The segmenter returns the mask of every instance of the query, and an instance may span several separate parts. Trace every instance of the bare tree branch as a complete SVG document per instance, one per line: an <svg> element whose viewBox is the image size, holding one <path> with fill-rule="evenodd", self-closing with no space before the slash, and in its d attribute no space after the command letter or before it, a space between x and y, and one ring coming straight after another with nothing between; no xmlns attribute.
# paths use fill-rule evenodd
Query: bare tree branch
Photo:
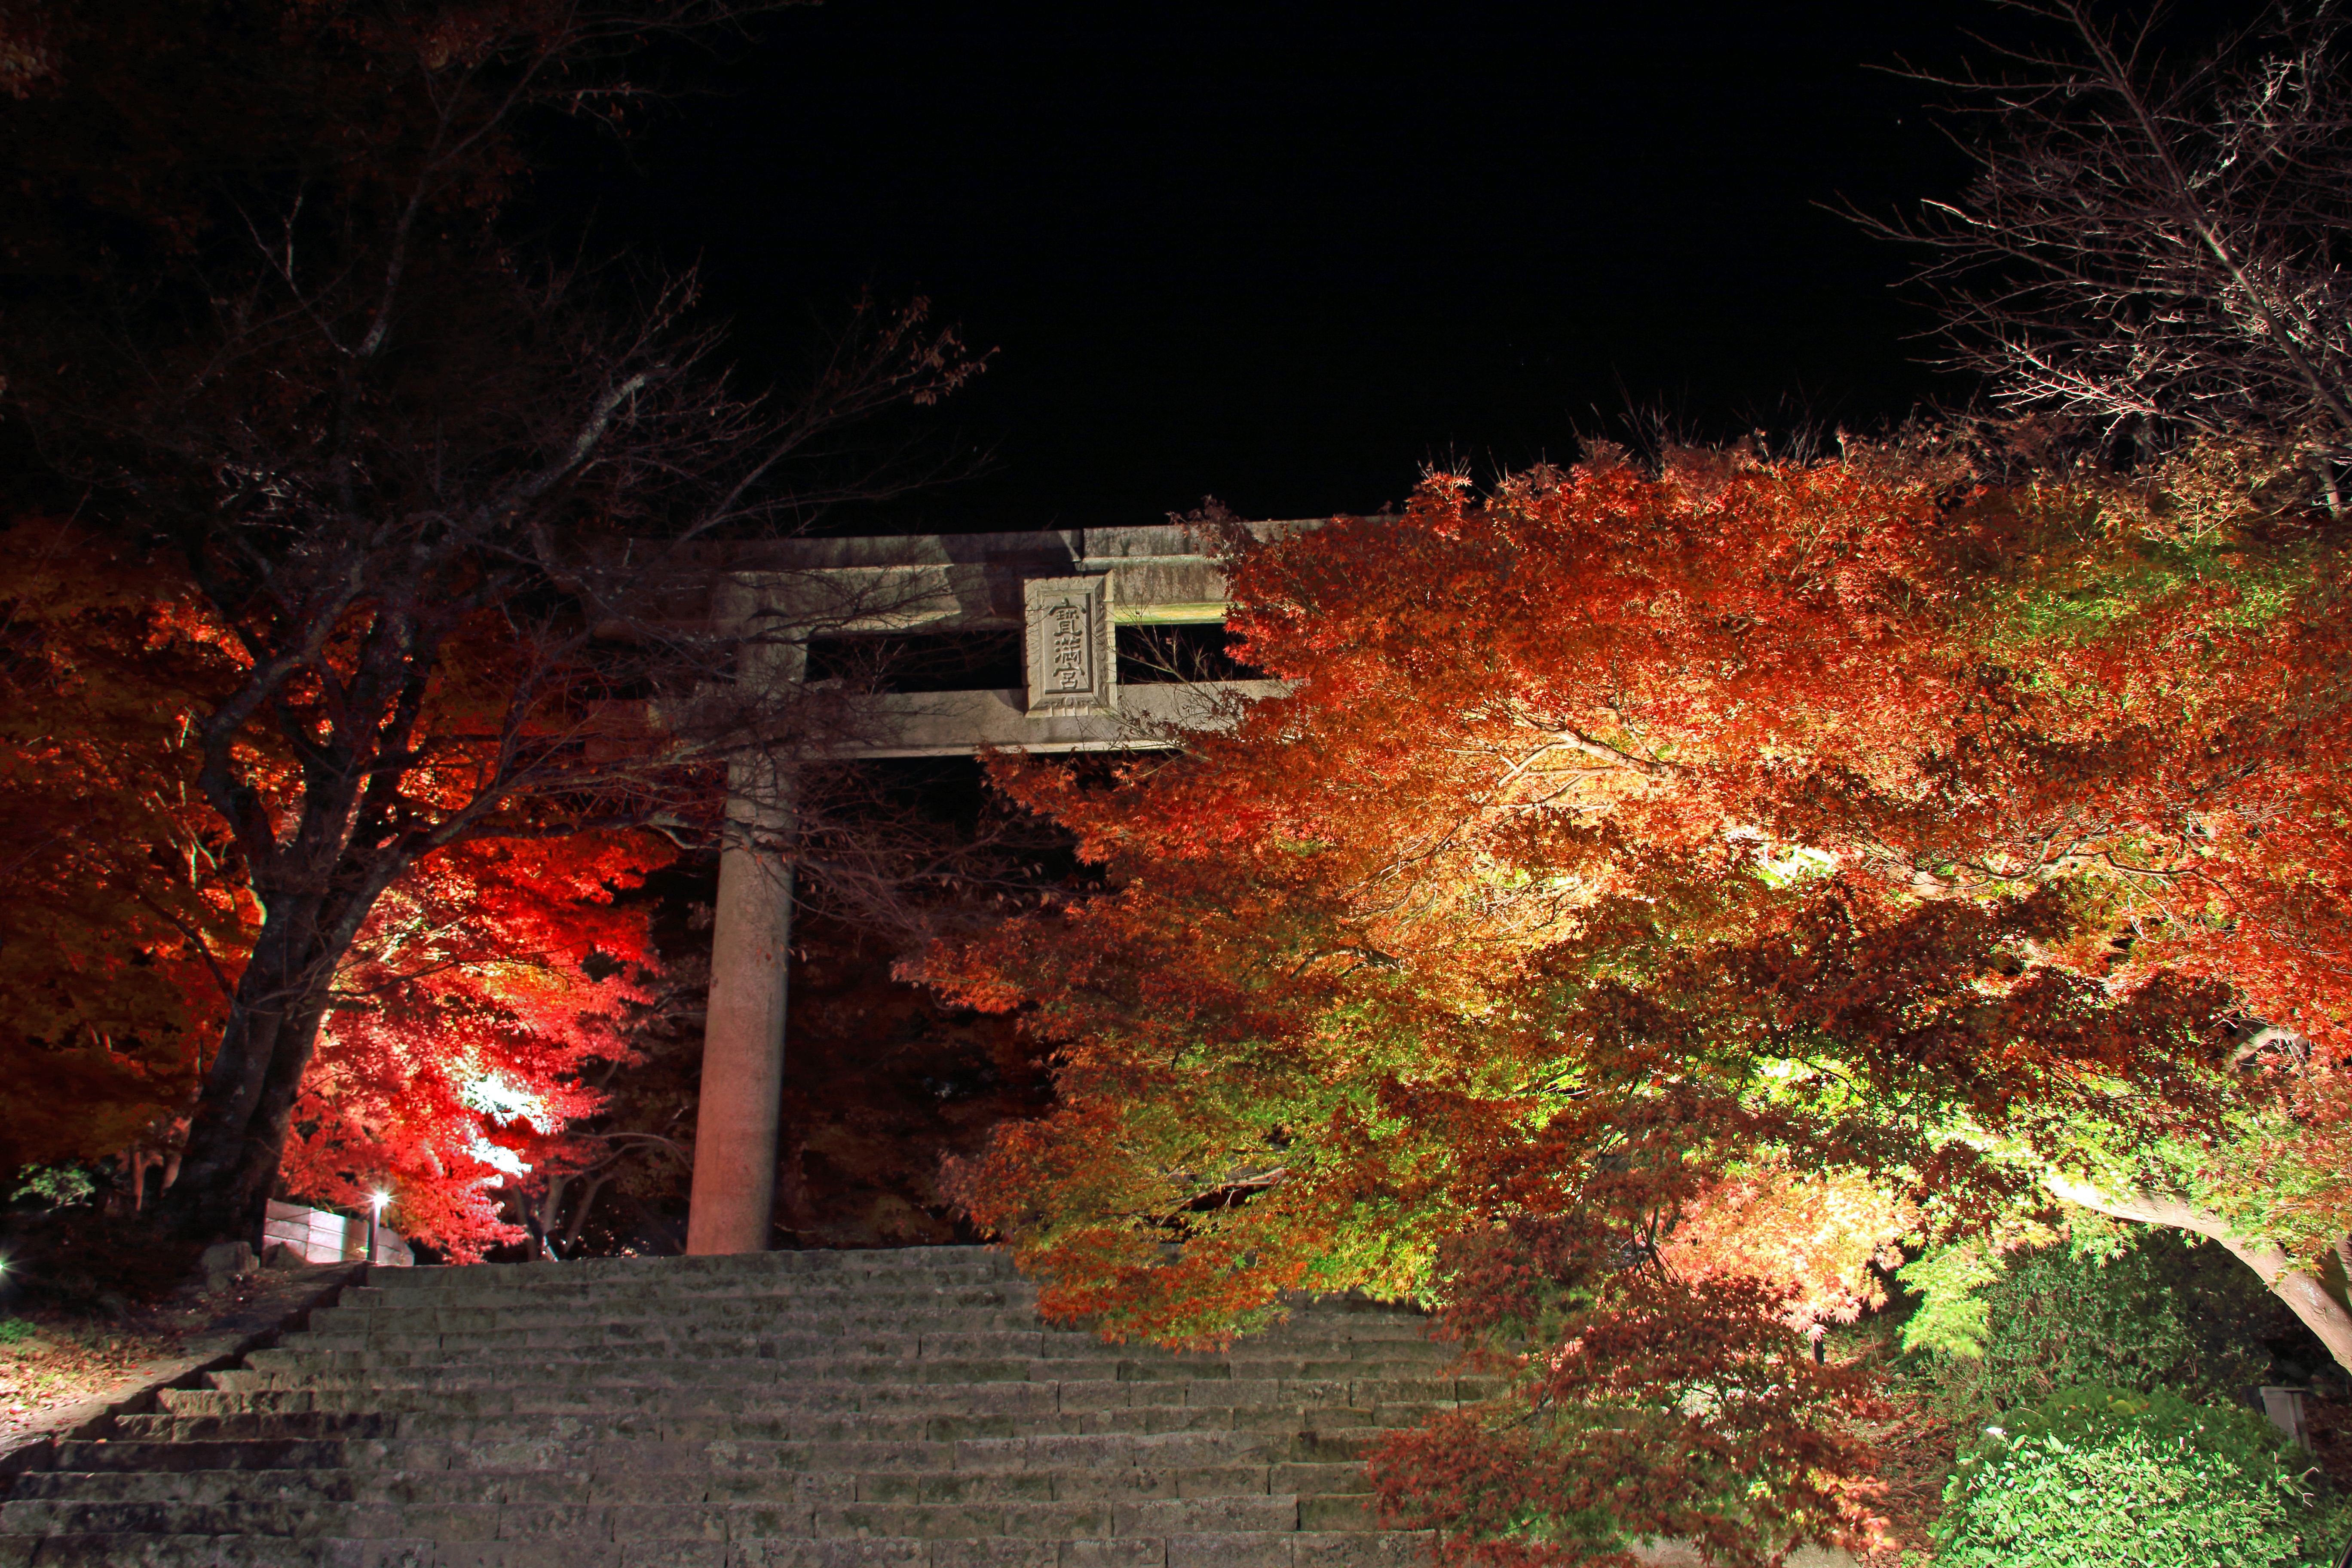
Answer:
<svg viewBox="0 0 2352 1568"><path fill-rule="evenodd" d="M1914 78L1957 93L1958 142L1977 166L1973 183L1958 201L1927 203L1916 219L1890 221L1853 213L1869 229L1932 253L1916 276L1940 300L1955 363L1984 374L2000 407L2083 421L2114 447L2160 447L2179 432L2231 436L2299 453L2332 475L2352 451L2352 98L2346 89L2342 22L2333 0L2284 5L2186 69L2166 69L2154 46L2155 12L2115 25L2081 0L2017 0L2010 8L2063 28L2076 42L2067 53L2005 51L2003 75Z"/></svg>

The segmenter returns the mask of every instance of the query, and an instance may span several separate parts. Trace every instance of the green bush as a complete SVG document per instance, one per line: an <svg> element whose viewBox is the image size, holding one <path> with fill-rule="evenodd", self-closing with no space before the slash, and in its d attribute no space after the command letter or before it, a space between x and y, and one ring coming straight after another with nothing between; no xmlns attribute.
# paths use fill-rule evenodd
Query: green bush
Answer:
<svg viewBox="0 0 2352 1568"><path fill-rule="evenodd" d="M2164 1391L2148 1394L2111 1386L2084 1385L2013 1413L1969 1446L1946 1490L1946 1510L1936 1530L1938 1568L2302 1568L2331 1564L2352 1514L2341 1500L2320 1496L2315 1473L2263 1418L2246 1410L2198 1405Z"/></svg>
<svg viewBox="0 0 2352 1568"><path fill-rule="evenodd" d="M1999 1258L1965 1247L1927 1257L1903 1269L1901 1279L1926 1297L1904 1331L1915 1368L1945 1414L1972 1424L2074 1385L2112 1384L2147 1392L2161 1388L2211 1404L2232 1404L2270 1377L2271 1360L2260 1341L2294 1331L2294 1323L2252 1270L2218 1246L2189 1244L2175 1231L2077 1225L2074 1242Z"/></svg>
<svg viewBox="0 0 2352 1568"><path fill-rule="evenodd" d="M84 1203L96 1190L96 1184L87 1171L72 1165L26 1167L18 1173L23 1180L12 1195L10 1202L22 1202L30 1197L51 1208Z"/></svg>

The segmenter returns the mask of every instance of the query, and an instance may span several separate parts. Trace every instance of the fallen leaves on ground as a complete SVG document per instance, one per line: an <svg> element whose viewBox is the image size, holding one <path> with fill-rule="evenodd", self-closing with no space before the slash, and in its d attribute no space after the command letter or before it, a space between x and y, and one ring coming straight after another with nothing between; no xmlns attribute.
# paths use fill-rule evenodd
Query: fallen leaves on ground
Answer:
<svg viewBox="0 0 2352 1568"><path fill-rule="evenodd" d="M185 1345L218 1322L236 1315L257 1293L255 1280L242 1280L218 1292L190 1291L152 1307L130 1307L116 1316L97 1316L37 1306L0 1319L0 1449L29 1434L49 1428L70 1407L119 1392L142 1374L155 1375L184 1353Z"/></svg>

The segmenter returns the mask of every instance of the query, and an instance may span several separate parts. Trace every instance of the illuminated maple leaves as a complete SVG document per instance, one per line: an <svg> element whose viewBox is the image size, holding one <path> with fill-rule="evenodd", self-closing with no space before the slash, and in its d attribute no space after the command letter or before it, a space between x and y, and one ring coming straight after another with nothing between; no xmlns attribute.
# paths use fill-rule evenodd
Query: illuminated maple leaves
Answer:
<svg viewBox="0 0 2352 1568"><path fill-rule="evenodd" d="M1386 1439L1371 1457L1370 1473L1379 1503L1396 1523L1436 1531L1441 1561L1486 1568L1570 1564L1634 1568L1636 1544L1666 1537L1696 1543L1714 1561L1756 1568L1805 1538L1868 1535L1867 1453L1857 1440L1831 1432L1828 1418L1864 1392L1866 1379L1854 1369L1816 1363L1789 1322L1789 1292L1754 1275L1716 1274L1685 1283L1631 1265L1571 1222L1525 1218L1459 1238L1445 1249L1440 1335L1466 1344L1469 1364L1503 1384L1492 1402L1442 1414L1423 1428Z"/></svg>
<svg viewBox="0 0 2352 1568"><path fill-rule="evenodd" d="M296 1194L357 1208L377 1189L394 1194L399 1228L470 1261L488 1247L523 1238L504 1210L509 1179L593 1162L570 1130L603 1107L596 1068L635 1061L625 1033L653 961L643 911L613 908L611 896L675 853L641 835L584 835L552 840L491 840L460 846L425 862L379 900L337 978L336 1000L301 1087L282 1172Z"/></svg>
<svg viewBox="0 0 2352 1568"><path fill-rule="evenodd" d="M1393 1451L1383 1485L1404 1514L1451 1533L1462 1561L1520 1562L1593 1473L1649 1476L1655 1495L1589 1500L1598 1533L1671 1530L1745 1552L1778 1530L1858 1529L1858 1504L1834 1486L1776 1524L1725 1501L1747 1480L1659 1479L1723 1356L1770 1373L1792 1404L1723 1424L1780 1476L1858 1474L1821 1435L1798 1363L1808 1327L1854 1313L1878 1289L1869 1268L1898 1236L1983 1226L2036 1196L2040 1172L2091 1164L2158 1179L2196 1151L2250 1148L2231 1128L2266 1091L2212 1071L2247 1013L2295 1024L2333 1060L2352 1012L2336 920L2350 851L2336 758L2348 713L2342 561L2325 522L2215 506L2210 491L2093 475L1993 486L1944 449L1917 447L1806 466L1681 453L1654 475L1612 461L1515 475L1486 496L1433 479L1400 520L1338 519L1318 531L1234 540L1232 621L1248 659L1294 685L1172 759L1102 771L1000 761L1002 786L1075 830L1106 889L929 956L926 973L973 1005L1015 1006L1059 1051L1057 1110L1005 1133L963 1183L975 1209L1048 1279L1047 1305L1166 1340L1207 1339L1271 1310L1286 1288L1434 1292L1456 1314L1494 1282L1435 1262L1457 1240L1559 1225L1581 1246L1579 1344L1612 1324L1639 1396L1549 1373ZM2276 1153L2299 1170L2323 1152L2313 1073ZM2341 1219L2340 1194L2308 1178L2287 1188ZM1587 1432L1645 1432L1602 1454Z"/></svg>
<svg viewBox="0 0 2352 1568"><path fill-rule="evenodd" d="M218 1031L257 912L224 869L227 837L196 805L195 760L174 700L219 680L230 667L181 585L127 552L108 552L58 519L20 519L5 534L12 563L0 663L0 892L9 910L7 940L0 945L1 1160L16 1165L110 1155L184 1100Z"/></svg>

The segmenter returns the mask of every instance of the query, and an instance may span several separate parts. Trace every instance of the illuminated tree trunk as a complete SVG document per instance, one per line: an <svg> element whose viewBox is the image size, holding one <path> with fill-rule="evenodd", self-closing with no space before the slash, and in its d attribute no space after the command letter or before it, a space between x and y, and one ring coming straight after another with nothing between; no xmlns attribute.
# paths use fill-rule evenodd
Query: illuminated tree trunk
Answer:
<svg viewBox="0 0 2352 1568"><path fill-rule="evenodd" d="M317 919L320 899L293 899L272 909L237 985L232 1009L194 1111L177 1175L160 1205L165 1226L176 1233L200 1239L239 1238L259 1246L266 1205L273 1192L299 1082L315 1049L328 998L327 981L347 940L331 951Z"/></svg>

